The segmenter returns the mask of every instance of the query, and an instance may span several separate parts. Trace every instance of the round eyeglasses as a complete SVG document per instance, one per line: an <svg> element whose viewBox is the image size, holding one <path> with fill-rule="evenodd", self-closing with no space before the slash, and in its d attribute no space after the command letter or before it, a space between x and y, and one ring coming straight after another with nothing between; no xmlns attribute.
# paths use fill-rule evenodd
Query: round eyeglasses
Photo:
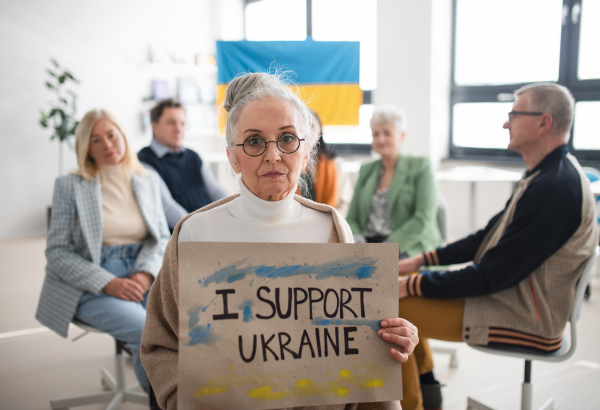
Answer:
<svg viewBox="0 0 600 410"><path fill-rule="evenodd" d="M243 144L237 144L234 146L241 146L246 154L250 156L255 157L262 155L267 149L268 143L276 143L278 149L285 154L291 154L298 150L301 141L305 141L305 139L299 139L296 135L290 134L284 134L275 141L266 141L261 137L257 136L253 136L246 139Z"/></svg>

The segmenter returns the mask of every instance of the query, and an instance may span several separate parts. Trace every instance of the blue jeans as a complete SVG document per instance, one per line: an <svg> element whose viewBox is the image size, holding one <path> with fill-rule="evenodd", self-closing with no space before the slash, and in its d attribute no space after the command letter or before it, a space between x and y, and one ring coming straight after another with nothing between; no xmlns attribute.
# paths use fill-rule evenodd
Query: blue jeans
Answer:
<svg viewBox="0 0 600 410"><path fill-rule="evenodd" d="M148 392L150 386L148 378L140 360L140 345L142 332L145 322L146 312L147 292L142 303L123 300L106 294L96 295L86 292L80 301L75 316L80 320L112 336L117 339L128 343L131 349L133 368L138 381L143 390ZM105 269L119 277L130 277L134 272L133 267L141 245L103 246L101 254L101 267Z"/></svg>

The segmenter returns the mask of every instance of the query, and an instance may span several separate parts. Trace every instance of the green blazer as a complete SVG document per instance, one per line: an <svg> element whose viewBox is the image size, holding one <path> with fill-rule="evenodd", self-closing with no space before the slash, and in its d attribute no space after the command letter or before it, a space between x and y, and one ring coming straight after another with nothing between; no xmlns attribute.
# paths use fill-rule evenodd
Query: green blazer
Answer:
<svg viewBox="0 0 600 410"><path fill-rule="evenodd" d="M400 155L389 191L388 210L389 225L393 232L388 238L389 242L399 243L399 253L405 253L410 256L416 255L435 248L443 243L437 224L437 189L429 158ZM347 220L354 235L362 235L367 223L371 207L371 202L378 184L378 177L381 164L380 159L362 165L347 215Z"/></svg>

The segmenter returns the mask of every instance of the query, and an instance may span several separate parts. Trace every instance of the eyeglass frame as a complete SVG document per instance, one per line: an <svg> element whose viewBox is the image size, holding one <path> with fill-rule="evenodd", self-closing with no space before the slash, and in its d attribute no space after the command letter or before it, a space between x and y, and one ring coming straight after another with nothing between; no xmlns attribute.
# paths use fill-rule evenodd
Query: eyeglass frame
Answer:
<svg viewBox="0 0 600 410"><path fill-rule="evenodd" d="M266 152L268 147L268 143L276 143L277 148L281 153L286 154L292 154L296 152L300 148L301 142L306 140L306 138L300 138L296 135L290 133L286 133L278 138L277 140L273 141L267 141L263 138L259 136L253 136L249 137L241 144L236 144L233 146L241 146L245 154L252 157L258 157L262 155ZM264 142L264 150L260 154L254 155L249 154L245 149L245 143L252 138L258 138ZM283 151L279 146L279 140L286 135L291 135L298 140L298 146L294 151L288 152Z"/></svg>
<svg viewBox="0 0 600 410"><path fill-rule="evenodd" d="M538 112L522 111L511 111L509 112L508 113L508 122L512 121L511 120L511 115L517 115L536 116L540 116L546 113L542 112Z"/></svg>

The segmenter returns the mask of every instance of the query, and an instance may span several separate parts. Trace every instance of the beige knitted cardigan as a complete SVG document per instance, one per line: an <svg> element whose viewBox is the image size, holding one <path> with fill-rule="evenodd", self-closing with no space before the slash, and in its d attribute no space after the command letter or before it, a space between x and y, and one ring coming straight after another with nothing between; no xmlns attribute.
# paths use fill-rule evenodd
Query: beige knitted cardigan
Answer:
<svg viewBox="0 0 600 410"><path fill-rule="evenodd" d="M158 403L163 410L177 409L178 351L179 338L178 291L179 287L178 270L178 236L181 226L189 217L197 212L202 212L226 204L240 195L234 195L218 201L192 213L181 220L175 228L166 249L161 270L151 288L147 306L147 315L141 343L141 359L157 398ZM320 211L330 213L332 217L332 226L329 243L353 243L351 232L340 215L335 209L327 205L316 203L296 195L294 199L302 205ZM294 408L300 410L401 410L400 401L386 402L316 406Z"/></svg>

